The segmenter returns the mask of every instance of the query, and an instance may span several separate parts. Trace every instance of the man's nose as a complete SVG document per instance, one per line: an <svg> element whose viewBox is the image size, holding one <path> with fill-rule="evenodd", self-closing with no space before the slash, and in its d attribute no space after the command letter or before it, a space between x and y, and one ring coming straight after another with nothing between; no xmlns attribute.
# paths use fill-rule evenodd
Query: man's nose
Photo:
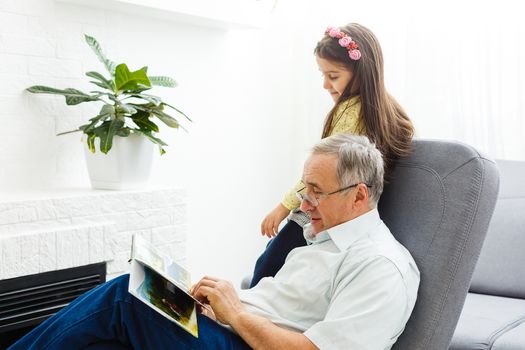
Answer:
<svg viewBox="0 0 525 350"><path fill-rule="evenodd" d="M301 211L302 211L306 213L315 209L315 208L308 200L304 199L301 202L300 207Z"/></svg>

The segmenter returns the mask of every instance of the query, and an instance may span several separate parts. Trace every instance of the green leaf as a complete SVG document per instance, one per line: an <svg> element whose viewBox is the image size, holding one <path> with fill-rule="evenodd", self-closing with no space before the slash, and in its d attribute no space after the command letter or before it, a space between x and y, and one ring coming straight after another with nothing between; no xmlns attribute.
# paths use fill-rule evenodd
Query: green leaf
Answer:
<svg viewBox="0 0 525 350"><path fill-rule="evenodd" d="M26 89L28 91L32 93L37 93L56 94L65 96L67 106L68 105L75 105L80 103L99 100L98 96L94 95L92 96L85 93L79 90L71 88L63 89L63 90L45 86L35 85L37 86L32 86Z"/></svg>
<svg viewBox="0 0 525 350"><path fill-rule="evenodd" d="M117 112L120 116L122 114L126 116L130 116L136 113L137 113L137 109L135 109L133 105L129 104L120 104L118 105L117 106Z"/></svg>
<svg viewBox="0 0 525 350"><path fill-rule="evenodd" d="M114 120L104 122L102 125L94 129L93 131L96 135L100 137L100 150L106 155L110 150L112 148L113 138L117 131L124 126L124 121L121 119L112 119Z"/></svg>
<svg viewBox="0 0 525 350"><path fill-rule="evenodd" d="M158 109L153 109L151 112L165 124L170 127L174 128L178 128L179 124L177 120L169 115L163 112L162 110Z"/></svg>
<svg viewBox="0 0 525 350"><path fill-rule="evenodd" d="M91 83L98 86L102 88L107 88L104 84L96 81L90 81L90 83Z"/></svg>
<svg viewBox="0 0 525 350"><path fill-rule="evenodd" d="M175 87L179 84L173 79L169 77L165 76L149 76L149 80L150 80L152 85L166 87Z"/></svg>
<svg viewBox="0 0 525 350"><path fill-rule="evenodd" d="M149 119L149 113L140 111L131 117L134 123L142 130L147 130L156 132L160 132L158 126Z"/></svg>
<svg viewBox="0 0 525 350"><path fill-rule="evenodd" d="M167 146L167 144L165 142L158 138L152 135L151 132L143 132L147 137L155 143L162 146Z"/></svg>
<svg viewBox="0 0 525 350"><path fill-rule="evenodd" d="M160 106L156 106L156 105L152 103L148 103L146 104L133 104L134 107L138 110L146 112L151 113L152 110L158 108L163 108Z"/></svg>
<svg viewBox="0 0 525 350"><path fill-rule="evenodd" d="M113 119L115 116L115 110L114 106L109 104L104 104L106 105L103 105L99 113L99 115L108 115L112 117Z"/></svg>
<svg viewBox="0 0 525 350"><path fill-rule="evenodd" d="M91 133L92 134L88 134L87 143L89 149L91 153L95 153L95 144L94 144L96 136L95 134Z"/></svg>
<svg viewBox="0 0 525 350"><path fill-rule="evenodd" d="M58 133L55 135L59 136L71 133L79 132L83 130L79 128L79 129L72 130L64 132Z"/></svg>
<svg viewBox="0 0 525 350"><path fill-rule="evenodd" d="M120 102L118 98L116 97L114 93L110 93L98 91L91 91L89 92L95 94L97 97L106 96L111 100L116 103ZM99 100L103 101L102 99ZM106 103L105 100L104 103Z"/></svg>
<svg viewBox="0 0 525 350"><path fill-rule="evenodd" d="M163 147L161 146L167 146L167 144L160 139L153 136L151 132L142 130L136 130L138 131L145 135L151 142L158 145L160 154L162 155L166 153Z"/></svg>
<svg viewBox="0 0 525 350"><path fill-rule="evenodd" d="M171 108L177 112L185 117L188 121L192 122L192 121L185 113L173 106L169 104L163 102L162 105L163 105L167 106Z"/></svg>
<svg viewBox="0 0 525 350"><path fill-rule="evenodd" d="M106 58L97 40L93 37L89 36L85 34L84 36L87 43L91 48L98 58L100 62L102 62L107 70L111 75L112 76L114 76L115 72L116 64Z"/></svg>
<svg viewBox="0 0 525 350"><path fill-rule="evenodd" d="M102 118L99 119L94 121L88 124L82 125L78 128L82 131L86 134L87 134L93 131L97 126L97 125Z"/></svg>
<svg viewBox="0 0 525 350"><path fill-rule="evenodd" d="M86 73L86 77L87 76L97 79L99 81L98 83L93 81L90 82L94 84L96 85L107 89L114 92L115 88L115 83L111 80L106 79L103 75L99 73L94 71L91 71Z"/></svg>
<svg viewBox="0 0 525 350"><path fill-rule="evenodd" d="M149 130L155 132L159 132L159 129L157 125L150 120L148 119L142 119L140 120L134 120L135 123L140 129L145 130L143 129Z"/></svg>
<svg viewBox="0 0 525 350"><path fill-rule="evenodd" d="M147 94L130 94L129 97L132 97L145 100L146 101L150 102L156 106L159 106L162 102L160 98L156 96Z"/></svg>
<svg viewBox="0 0 525 350"><path fill-rule="evenodd" d="M168 123L175 125L175 122L177 126L172 126L176 128L181 128L186 131L187 131L176 119L163 112L164 106L168 104L161 103L158 107L151 103L146 104L133 104L137 110L146 112L150 114L153 114L161 119L164 118L164 122L169 125ZM187 117L190 122L191 120L184 113L183 115ZM178 111L177 109L172 106L169 107L173 108Z"/></svg>
<svg viewBox="0 0 525 350"><path fill-rule="evenodd" d="M126 64L122 63L116 67L115 76L115 82L117 91L124 92L122 91L138 90L142 90L151 88L151 83L147 76L147 67L144 67L134 72L130 72Z"/></svg>
<svg viewBox="0 0 525 350"><path fill-rule="evenodd" d="M109 105L105 104L101 109L98 115L90 119L91 123L80 126L79 129L83 131L84 133L88 134L94 130L97 126L97 125L100 121L104 122L106 119L110 119L115 118L115 111L113 105Z"/></svg>
<svg viewBox="0 0 525 350"><path fill-rule="evenodd" d="M122 137L127 137L129 136L131 132L130 133L130 128L126 127L124 128L120 128L122 129L117 130L116 135Z"/></svg>

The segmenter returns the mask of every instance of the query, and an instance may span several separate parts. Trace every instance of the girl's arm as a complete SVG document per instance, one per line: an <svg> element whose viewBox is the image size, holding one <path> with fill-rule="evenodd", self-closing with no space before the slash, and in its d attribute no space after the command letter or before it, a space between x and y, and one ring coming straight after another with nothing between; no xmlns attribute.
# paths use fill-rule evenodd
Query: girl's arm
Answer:
<svg viewBox="0 0 525 350"><path fill-rule="evenodd" d="M269 238L274 237L278 232L278 228L280 224L288 215L290 210L281 203L279 203L263 220L261 224L261 235L265 235Z"/></svg>
<svg viewBox="0 0 525 350"><path fill-rule="evenodd" d="M300 202L295 193L305 187L302 181L299 181L284 197L281 203L278 204L263 220L261 224L261 234L266 236L270 238L275 236L277 234L279 225L288 215L290 211L299 207L300 206Z"/></svg>

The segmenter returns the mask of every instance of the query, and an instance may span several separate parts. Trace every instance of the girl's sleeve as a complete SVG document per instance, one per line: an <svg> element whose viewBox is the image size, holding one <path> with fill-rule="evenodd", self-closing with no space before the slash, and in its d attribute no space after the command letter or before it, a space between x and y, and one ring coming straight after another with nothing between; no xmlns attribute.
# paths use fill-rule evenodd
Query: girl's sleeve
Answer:
<svg viewBox="0 0 525 350"><path fill-rule="evenodd" d="M300 180L296 184L291 190L286 193L281 203L284 206L290 211L299 207L300 205L300 200L296 197L296 192L304 188L305 187L304 183Z"/></svg>

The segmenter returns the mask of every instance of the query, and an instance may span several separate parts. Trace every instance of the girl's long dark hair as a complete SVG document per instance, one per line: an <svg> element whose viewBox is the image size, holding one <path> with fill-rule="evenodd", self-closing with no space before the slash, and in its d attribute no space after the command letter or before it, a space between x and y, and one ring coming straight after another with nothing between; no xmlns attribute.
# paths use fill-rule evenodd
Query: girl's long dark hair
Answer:
<svg viewBox="0 0 525 350"><path fill-rule="evenodd" d="M323 130L322 139L332 134L333 122L341 103L356 95L360 95L361 105L360 117L364 125L366 134L382 153L384 158L387 172L392 166L395 159L409 154L411 150L411 143L414 133L414 127L407 114L399 104L386 90L384 84L384 76L383 57L380 45L376 37L367 27L354 23L339 28L345 33L351 37L358 45L361 52L361 58L356 61L350 59L347 49L339 45L338 40L327 35L319 41L314 51L318 57L340 64L351 71L353 75L351 80L344 90L338 101L326 118Z"/></svg>

